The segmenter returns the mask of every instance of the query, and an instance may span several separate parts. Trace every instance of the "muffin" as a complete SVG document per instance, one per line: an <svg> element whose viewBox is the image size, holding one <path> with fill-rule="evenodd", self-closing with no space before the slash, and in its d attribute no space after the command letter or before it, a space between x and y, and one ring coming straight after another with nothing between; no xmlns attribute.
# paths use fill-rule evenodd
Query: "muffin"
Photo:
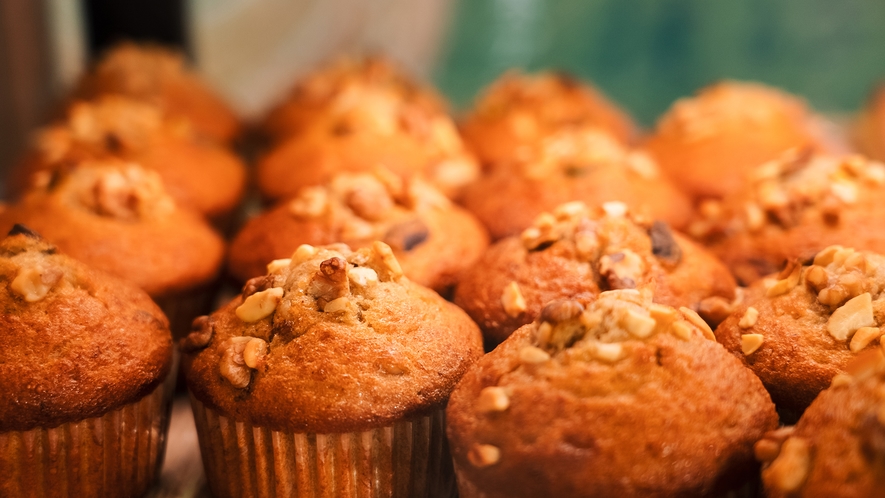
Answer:
<svg viewBox="0 0 885 498"><path fill-rule="evenodd" d="M885 192L885 165L857 156L838 157L812 154L807 151L790 151L777 159L752 169L748 183L739 191L719 201L708 201L701 205L698 218L689 229L689 233L698 238L728 265L741 283L748 284L782 269L785 262L796 258L806 260L827 246L837 244L857 249L885 253L885 207L881 200Z"/></svg>
<svg viewBox="0 0 885 498"><path fill-rule="evenodd" d="M300 246L290 260L274 262L268 275L249 280L242 294L213 314L194 321L195 330L185 341L184 370L191 395L204 465L211 490L216 497L287 496L451 496L453 481L443 425L443 410L449 394L465 371L482 353L479 329L461 310L428 289L409 282L388 245L378 241L371 246L353 252L342 244L322 247Z"/></svg>
<svg viewBox="0 0 885 498"><path fill-rule="evenodd" d="M200 140L193 134L187 121L165 116L159 107L120 96L102 96L91 102L75 102L68 110L66 119L39 131L34 145L22 162L12 174L9 183L9 191L20 195L30 184L49 181L50 171L72 167L84 160L113 157L140 163L144 167L158 172L168 192L179 205L191 208L222 224L236 208L245 188L245 167L235 155L220 146Z"/></svg>
<svg viewBox="0 0 885 498"><path fill-rule="evenodd" d="M534 144L535 150L526 161L518 161L506 168L499 168L489 172L465 190L462 203L485 224L494 240L518 234L530 225L537 216L567 202L579 200L594 205L610 201L623 201L636 213L664 221L677 228L685 227L691 216L692 208L688 199L660 173L655 163L643 152L624 148L606 133L591 127L570 127Z"/></svg>
<svg viewBox="0 0 885 498"><path fill-rule="evenodd" d="M31 189L17 202L0 213L0 231L9 230L15 223L23 223L39 232L63 252L88 265L129 281L147 292L160 306L169 318L175 335L188 332L191 319L205 311L211 299L216 276L223 262L224 242L197 213L179 208L165 191L158 174L132 163L108 159L100 161L85 161L69 171L60 171L44 186Z"/></svg>
<svg viewBox="0 0 885 498"><path fill-rule="evenodd" d="M861 498L885 495L885 385L885 357L878 347L861 355L848 366L849 373L841 376L813 402L795 427L787 427L768 433L755 447L757 458L764 463L762 478L767 496L774 498L798 497Z"/></svg>
<svg viewBox="0 0 885 498"><path fill-rule="evenodd" d="M232 242L228 262L229 272L241 281L264 274L269 261L288 257L300 244L321 245L343 242L353 247L368 247L376 240L382 240L390 246L408 278L416 283L444 292L457 282L462 273L476 261L488 245L488 237L482 225L467 211L453 204L437 190L418 179L403 182L400 178L386 171L381 170L371 173L342 173L335 175L326 185L302 188L294 199L279 203L276 207L249 220Z"/></svg>
<svg viewBox="0 0 885 498"><path fill-rule="evenodd" d="M144 292L125 282L91 268L57 251L56 247L19 225L0 244L0 309L0 385L4 386L0 413L0 496L87 497L140 496L159 474L164 450L173 377L173 346L166 317Z"/></svg>
<svg viewBox="0 0 885 498"><path fill-rule="evenodd" d="M885 84L880 84L872 93L865 107L861 112L854 127L854 140L859 151L877 160L885 160Z"/></svg>
<svg viewBox="0 0 885 498"><path fill-rule="evenodd" d="M703 89L694 97L679 99L659 121L655 131L647 140L646 147L669 177L694 198L720 198L739 190L747 183L749 169L774 159L789 149L818 148L829 150L822 135L820 119L812 115L801 99L761 84L725 81Z"/></svg>
<svg viewBox="0 0 885 498"><path fill-rule="evenodd" d="M500 343L516 329L537 319L544 305L553 300L570 298L593 299L605 290L640 288L655 289L655 302L677 307L686 307L698 310L714 323L728 315L735 297L736 283L725 266L705 250L669 228L665 223L637 219L629 215L624 204L611 202L593 210L578 201L558 206L553 212L540 215L533 226L526 229L521 236L502 239L489 248L458 284L454 299L480 326L488 345Z"/></svg>
<svg viewBox="0 0 885 498"><path fill-rule="evenodd" d="M526 145L534 143L570 126L593 127L607 133L617 142L623 145L631 144L637 134L637 128L628 114L612 103L595 88L564 73L544 72L532 75L509 72L503 75L486 90L462 124L462 130L465 140L485 167L491 168L523 158L526 153Z"/></svg>
<svg viewBox="0 0 885 498"><path fill-rule="evenodd" d="M805 263L795 261L776 276L758 281L746 290L743 302L716 330L717 340L756 373L768 390L779 409L798 415L816 398L859 352L878 346L881 325L885 326L885 256L838 246L830 246Z"/></svg>
<svg viewBox="0 0 885 498"><path fill-rule="evenodd" d="M186 63L181 53L155 45L146 44L122 43L109 50L81 80L74 93L75 98L90 100L106 94L118 94L157 105L170 116L185 118L200 135L221 143L231 142L240 134L241 128L238 118L233 111Z"/></svg>
<svg viewBox="0 0 885 498"><path fill-rule="evenodd" d="M706 326L693 312L652 303L649 293L630 289L603 292L596 301L586 305L574 300L556 301L545 307L540 321L524 326L469 369L452 394L447 410L447 429L461 497L659 497L708 496L740 486L742 475L754 471L753 443L778 424L774 407L759 380L716 342Z"/></svg>
<svg viewBox="0 0 885 498"><path fill-rule="evenodd" d="M275 141L284 140L326 120L335 119L340 115L355 114L352 118L370 120L376 119L369 113L375 108L383 109L402 106L404 110L411 108L416 112L425 115L445 115L447 111L445 102L432 88L422 85L404 73L388 58L377 56L360 58L340 58L312 72L296 85L286 99L269 113L263 125L264 133Z"/></svg>

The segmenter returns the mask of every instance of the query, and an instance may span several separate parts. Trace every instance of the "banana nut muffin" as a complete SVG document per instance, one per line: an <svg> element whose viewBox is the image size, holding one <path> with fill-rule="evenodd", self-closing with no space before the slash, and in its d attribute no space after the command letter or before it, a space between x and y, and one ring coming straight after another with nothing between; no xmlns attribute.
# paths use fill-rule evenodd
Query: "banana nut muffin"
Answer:
<svg viewBox="0 0 885 498"><path fill-rule="evenodd" d="M712 255L680 234L672 232L666 224L633 218L622 203L611 203L592 209L579 201L558 206L552 213L543 213L521 236L502 239L489 248L457 285L454 300L481 326L488 345L499 343L518 328L537 319L544 305L553 300L568 298L593 299L602 291L613 289L650 288L655 290L655 301L672 306L693 308L714 324L728 315L735 299L736 283L725 266Z"/></svg>
<svg viewBox="0 0 885 498"><path fill-rule="evenodd" d="M529 226L538 215L566 202L580 200L592 205L610 201L621 201L630 206L633 211L668 223L679 229L688 223L692 210L689 200L668 180L660 173L655 163L643 152L624 148L608 134L592 127L576 126L561 130L532 145L537 149L524 161L518 161L505 168L498 168L485 175L466 189L462 200L465 207L476 215L488 228L493 240L517 234Z"/></svg>
<svg viewBox="0 0 885 498"><path fill-rule="evenodd" d="M91 497L136 496L142 494L159 474L168 420L168 403L172 383L173 345L166 317L143 291L121 280L102 273L58 252L57 248L22 226L16 226L0 244L0 385L4 386L0 413L0 496Z"/></svg>
<svg viewBox="0 0 885 498"><path fill-rule="evenodd" d="M175 333L186 332L190 321L201 312L211 298L212 285L223 262L224 242L197 213L178 208L166 191L157 173L120 160L85 161L71 170L55 172L52 180L42 187L35 187L0 214L0 231L7 231L16 223L25 224L37 231L67 254L88 265L129 281L146 291L161 307L169 318Z"/></svg>
<svg viewBox="0 0 885 498"><path fill-rule="evenodd" d="M179 52L156 45L147 44L121 43L105 53L94 67L80 80L73 97L90 100L108 94L118 94L157 105L168 115L185 118L200 135L222 143L231 142L241 133L241 126L234 112L185 62L183 55Z"/></svg>
<svg viewBox="0 0 885 498"><path fill-rule="evenodd" d="M832 148L822 136L820 119L812 115L801 99L760 84L729 81L724 81L700 90L695 97L679 99L659 121L655 131L647 140L646 146L665 172L682 188L694 198L720 198L740 189L745 185L749 169L776 158L785 151L795 148L819 147L825 150Z"/></svg>
<svg viewBox="0 0 885 498"><path fill-rule="evenodd" d="M593 303L572 300L555 301L546 307L539 321L523 327L477 363L464 376L451 396L447 411L448 434L462 498L566 496L571 497L656 497L711 496L715 491L736 488L747 471L754 471L753 443L778 424L774 407L759 380L716 342L704 323L692 312L652 303L649 293L630 289L603 292Z"/></svg>
<svg viewBox="0 0 885 498"><path fill-rule="evenodd" d="M885 160L885 84L880 84L872 93L865 107L861 112L854 127L854 140L859 150L870 157L879 160Z"/></svg>
<svg viewBox="0 0 885 498"><path fill-rule="evenodd" d="M779 409L799 415L848 363L862 350L878 347L885 323L885 256L831 245L803 264L794 261L775 277L757 281L745 293L743 302L715 331L718 341L740 359L760 377Z"/></svg>
<svg viewBox="0 0 885 498"><path fill-rule="evenodd" d="M158 172L168 192L179 205L194 209L212 219L220 220L229 216L237 206L245 187L245 167L235 155L222 147L195 137L188 122L182 119L165 116L159 107L121 96L102 96L91 102L77 101L68 108L66 119L39 131L34 145L22 162L10 177L9 190L14 194L20 194L31 184L49 181L52 170L74 167L83 160L115 157L139 163L144 167Z"/></svg>
<svg viewBox="0 0 885 498"><path fill-rule="evenodd" d="M847 367L848 373L842 374L812 403L795 427L787 427L770 432L755 445L756 457L764 463L762 478L767 496L773 498L864 498L885 495L885 356L879 348L862 354Z"/></svg>
<svg viewBox="0 0 885 498"><path fill-rule="evenodd" d="M720 201L707 201L699 207L700 216L689 228L689 233L701 240L728 265L741 283L748 284L780 270L786 261L798 258L805 261L827 246L837 244L857 249L885 253L885 203L881 202L885 192L885 165L857 156L836 157L792 150L778 159L761 165L751 170L747 186Z"/></svg>
<svg viewBox="0 0 885 498"><path fill-rule="evenodd" d="M493 167L524 159L525 155L531 153L531 144L550 136L563 129L573 126L597 128L608 134L617 142L623 145L631 143L637 134L637 128L628 114L619 108L592 86L564 73L544 72L532 75L509 72L503 75L486 90L462 124L464 139L477 155L484 167Z"/></svg>
<svg viewBox="0 0 885 498"><path fill-rule="evenodd" d="M228 262L230 273L242 281L264 274L266 266L272 260L288 257L300 244L321 245L342 242L354 247L370 246L375 240L381 240L391 246L407 277L414 282L442 292L456 283L463 272L477 261L488 245L488 237L483 226L467 211L453 204L440 192L418 179L404 181L383 169L372 173L342 173L335 175L326 185L303 188L296 197L248 221L232 242Z"/></svg>
<svg viewBox="0 0 885 498"><path fill-rule="evenodd" d="M378 119L370 114L373 109L403 106L405 111L411 108L416 112L429 115L446 115L447 107L442 98L432 88L421 84L407 75L389 59L377 55L360 58L342 57L315 70L298 83L284 101L272 110L264 121L263 128L266 134L278 141L299 133L319 122L353 112L355 119L371 120ZM408 119L408 113L403 113L403 119Z"/></svg>
<svg viewBox="0 0 885 498"><path fill-rule="evenodd" d="M378 242L354 252L342 244L320 247L301 245L289 260L273 262L267 275L249 280L242 294L213 314L194 321L195 331L182 342L187 352L183 365L193 402L204 465L214 496L238 496L446 496L453 484L442 419L443 409L452 389L471 363L483 354L479 329L461 310L432 291L408 281L388 245Z"/></svg>

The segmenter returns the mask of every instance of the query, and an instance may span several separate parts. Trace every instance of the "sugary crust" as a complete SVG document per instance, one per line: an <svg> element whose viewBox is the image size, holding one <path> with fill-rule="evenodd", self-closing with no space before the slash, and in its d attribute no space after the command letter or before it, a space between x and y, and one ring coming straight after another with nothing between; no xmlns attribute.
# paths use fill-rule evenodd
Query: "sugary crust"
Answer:
<svg viewBox="0 0 885 498"><path fill-rule="evenodd" d="M49 171L74 167L81 161L108 158L119 158L140 163L143 167L159 172L168 192L180 205L192 208L212 218L224 217L235 209L244 191L246 178L245 167L235 155L220 146L198 139L190 130L190 125L186 120L165 118L158 107L121 96L108 95L91 102L76 102L69 108L66 120L40 130L36 143L11 175L8 189L14 195L19 195L31 185L47 180Z"/></svg>
<svg viewBox="0 0 885 498"><path fill-rule="evenodd" d="M784 151L793 148L820 147L826 149L814 119L801 99L760 84L724 81L701 90L693 97L678 100L660 120L654 134L649 137L645 145L666 173L682 188L694 198L721 197L740 189L745 184L747 170L777 157Z"/></svg>
<svg viewBox="0 0 885 498"><path fill-rule="evenodd" d="M0 352L0 383L3 387L4 402L0 404L0 431L23 431L38 427L49 427L97 416L136 401L153 390L168 374L172 361L172 341L167 320L159 309L144 292L127 283L90 268L65 255L58 254L52 245L27 235L14 235L0 242ZM35 289L23 288L21 282L27 272L36 272L39 278Z"/></svg>
<svg viewBox="0 0 885 498"><path fill-rule="evenodd" d="M74 93L75 97L89 100L105 94L118 94L159 105L168 115L186 118L199 133L213 140L224 143L234 140L241 133L241 126L234 112L206 83L187 67L181 54L155 45L140 45L132 43L122 43L105 53L92 70L83 77Z"/></svg>
<svg viewBox="0 0 885 498"><path fill-rule="evenodd" d="M15 223L23 223L40 233L67 254L93 267L129 281L156 297L197 287L213 280L224 261L224 241L195 213L177 208L169 197L164 194L161 182L147 170L135 166L108 161L100 163L85 163L60 177L45 188L32 190L19 201L0 213L0 231L8 231Z"/></svg>
<svg viewBox="0 0 885 498"><path fill-rule="evenodd" d="M440 408L467 367L482 354L481 337L478 328L460 309L442 299L439 295L404 279L386 244L376 243L373 247L352 253L345 247L300 249L289 265L246 285L247 301L241 295L202 322L188 342L208 331L209 342L199 341L203 349L186 355L184 363L189 387L196 398L236 420L287 432L333 433L362 431ZM250 361L244 349L232 349L243 335L265 348L254 368L243 370ZM261 308L257 302L272 298L272 308Z"/></svg>
<svg viewBox="0 0 885 498"><path fill-rule="evenodd" d="M579 125L596 127L605 131L622 144L630 144L637 135L637 128L625 111L618 108L596 89L590 85L563 73L542 73L530 76L509 71L491 85L480 98L471 114L462 123L464 138L485 167L494 167L511 162L520 156L522 148L564 127Z"/></svg>
<svg viewBox="0 0 885 498"><path fill-rule="evenodd" d="M551 349L538 339L543 326L536 323L521 328L469 370L452 395L447 409L448 435L460 480L478 489L486 497L589 496L705 496L752 465L752 444L766 431L778 425L774 407L757 378L715 342L704 338L696 328L684 340L666 331L657 331L645 339L611 335L602 342L621 347L620 357L614 361L596 360L584 353L592 350L593 339L584 338L563 349ZM548 353L548 359L537 362L527 352L540 348ZM599 311L601 299L587 308L589 312ZM606 327L600 334L618 334Z"/></svg>

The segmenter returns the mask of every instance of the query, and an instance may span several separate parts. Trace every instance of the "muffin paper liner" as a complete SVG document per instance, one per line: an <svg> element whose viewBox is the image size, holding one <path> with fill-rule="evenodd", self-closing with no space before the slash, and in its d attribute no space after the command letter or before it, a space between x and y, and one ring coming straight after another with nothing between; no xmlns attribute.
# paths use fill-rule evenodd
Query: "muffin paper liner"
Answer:
<svg viewBox="0 0 885 498"><path fill-rule="evenodd" d="M281 432L232 420L207 407L191 396L203 462L211 492L217 497L321 497L325 498L364 497L455 497L455 486L451 460L445 435L444 410L439 410L428 416L396 422L392 425L362 432L323 434Z"/></svg>
<svg viewBox="0 0 885 498"><path fill-rule="evenodd" d="M170 410L170 402L178 365L174 362L167 379L152 392L139 400L98 417L68 423L52 428L36 428L26 431L0 432L0 497L106 497L137 496L143 494L159 474L165 449Z"/></svg>

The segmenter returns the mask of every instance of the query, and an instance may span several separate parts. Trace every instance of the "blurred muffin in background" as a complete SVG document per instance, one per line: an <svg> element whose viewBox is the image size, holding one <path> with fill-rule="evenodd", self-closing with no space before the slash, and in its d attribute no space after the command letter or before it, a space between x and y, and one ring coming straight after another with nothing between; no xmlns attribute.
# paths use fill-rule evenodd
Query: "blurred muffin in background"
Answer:
<svg viewBox="0 0 885 498"><path fill-rule="evenodd" d="M885 84L880 84L871 94L865 106L861 111L853 130L854 134L854 140L860 152L874 159L885 161Z"/></svg>
<svg viewBox="0 0 885 498"><path fill-rule="evenodd" d="M90 100L105 94L118 94L158 105L168 116L186 118L198 133L220 143L229 143L241 134L241 125L235 113L185 62L183 55L179 52L156 45L128 43L121 43L105 53L94 67L82 78L74 92L74 98Z"/></svg>
<svg viewBox="0 0 885 498"><path fill-rule="evenodd" d="M4 387L0 413L0 496L82 497L141 496L159 475L168 427L169 403L174 383L172 340L167 319L145 292L130 284L94 269L59 252L55 247L24 227L18 225L0 244L0 384Z"/></svg>
<svg viewBox="0 0 885 498"><path fill-rule="evenodd" d="M726 263L741 283L749 284L767 275L780 271L786 262L794 259L807 260L829 245L839 244L857 249L885 253L885 165L857 156L838 157L805 152L791 151L774 160L750 169L744 187L719 201L707 201L701 204L698 219L689 227L689 233L701 240Z"/></svg>
<svg viewBox="0 0 885 498"><path fill-rule="evenodd" d="M169 118L158 106L117 95L103 95L92 101L77 101L68 108L65 120L38 130L34 145L9 177L8 190L17 196L32 185L47 182L54 170L69 169L87 159L118 158L135 162L160 174L167 191L179 205L196 210L215 222L223 224L237 207L245 188L246 176L245 167L238 157L221 146L202 140L195 136L188 121L181 118Z"/></svg>
<svg viewBox="0 0 885 498"><path fill-rule="evenodd" d="M353 252L343 244L324 247L301 246L288 261L275 263L268 274L249 281L240 295L212 315L195 321L196 330L183 342L186 353L183 364L192 401L208 485L215 497L304 496L453 497L454 479L444 431L444 409L450 393L467 368L483 354L479 329L461 310L432 291L407 280L390 248L380 241Z"/></svg>
<svg viewBox="0 0 885 498"><path fill-rule="evenodd" d="M782 153L790 149L816 148L826 151L836 148L825 135L821 119L811 113L803 100L774 88L754 83L724 81L699 90L696 96L678 100L660 119L654 132L644 143L650 154L655 157L663 171L681 188L695 199L719 198L739 190L746 184L749 171L760 164L775 159Z"/></svg>
<svg viewBox="0 0 885 498"><path fill-rule="evenodd" d="M461 127L465 140L478 157L484 168L492 168L505 164L526 159L535 143L548 137L565 128L574 126L593 127L610 134L618 144L628 145L636 138L637 128L628 114L612 103L595 88L564 73L545 72L529 75L511 71L503 75L484 92L463 122Z"/></svg>
<svg viewBox="0 0 885 498"><path fill-rule="evenodd" d="M518 234L533 223L536 217L544 212L549 212L561 204L572 201L582 201L590 205L598 205L611 201L624 202L636 214L663 221L677 228L685 227L691 217L692 209L689 201L659 170L655 162L644 152L625 148L607 133L591 126L574 126L560 130L554 134L531 144L532 151L525 160L516 161L506 168L497 168L487 173L465 190L461 203L485 224L494 240Z"/></svg>
<svg viewBox="0 0 885 498"><path fill-rule="evenodd" d="M106 159L101 161L85 161L68 171L58 171L46 185L28 190L21 199L0 213L0 231L8 231L15 223L25 224L41 234L65 253L86 264L131 282L151 295L169 317L174 335L179 335L189 329L190 320L205 311L213 295L216 277L223 263L224 243L220 236L195 212L178 207L166 192L157 173L117 159Z"/></svg>
<svg viewBox="0 0 885 498"><path fill-rule="evenodd" d="M762 478L766 496L773 498L864 498L885 495L885 394L885 356L879 348L864 353L847 366L848 373L840 375L811 405L794 427L785 427L770 432L754 446L757 459L763 463Z"/></svg>
<svg viewBox="0 0 885 498"><path fill-rule="evenodd" d="M479 221L463 208L455 205L437 190L418 179L404 180L384 169L370 173L338 173L324 185L302 188L294 198L280 203L274 208L249 220L232 242L229 257L229 272L242 281L265 274L267 265L273 260L289 257L301 244L322 245L342 242L356 248L370 246L375 240L382 240L390 246L402 266L404 274L414 282L444 292L459 280L464 271L476 262L488 244L488 236Z"/></svg>
<svg viewBox="0 0 885 498"><path fill-rule="evenodd" d="M742 487L747 475L756 473L752 444L778 425L774 407L758 378L718 344L693 315L651 301L651 295L633 289L603 292L596 301L564 300L548 304L537 322L522 327L468 370L450 398L447 410L447 429L462 498L609 497L646 497L727 496L723 492Z"/></svg>
<svg viewBox="0 0 885 498"><path fill-rule="evenodd" d="M487 346L501 342L519 327L537 319L546 303L560 299L593 299L602 291L616 289L653 289L655 302L697 310L715 325L730 312L735 295L736 283L725 266L708 252L678 233L672 232L665 223L636 219L628 214L623 204L611 203L592 209L582 203L572 202L557 207L553 212L540 215L533 226L526 229L520 237L513 236L500 240L489 248L458 284L454 299L482 328Z"/></svg>

